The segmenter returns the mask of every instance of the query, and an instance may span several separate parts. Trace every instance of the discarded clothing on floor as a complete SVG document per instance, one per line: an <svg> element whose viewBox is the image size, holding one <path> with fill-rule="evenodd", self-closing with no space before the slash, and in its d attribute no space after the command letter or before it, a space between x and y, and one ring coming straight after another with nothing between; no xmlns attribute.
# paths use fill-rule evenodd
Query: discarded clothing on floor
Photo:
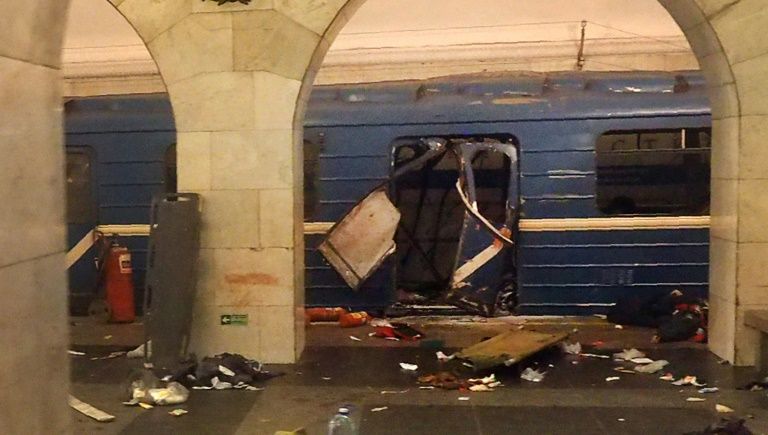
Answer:
<svg viewBox="0 0 768 435"><path fill-rule="evenodd" d="M768 389L768 378L765 378L761 381L754 381L749 383L742 387L737 388L741 390L756 391L762 391Z"/></svg>
<svg viewBox="0 0 768 435"><path fill-rule="evenodd" d="M753 432L746 427L744 419L725 418L720 420L720 422L710 425L702 431L690 432L684 435L753 435Z"/></svg>
<svg viewBox="0 0 768 435"><path fill-rule="evenodd" d="M373 336L383 338L396 338L405 341L415 341L424 337L423 333L413 328L407 324L394 322L392 323L386 322L386 324L378 323L380 324L374 326L374 332Z"/></svg>
<svg viewBox="0 0 768 435"><path fill-rule="evenodd" d="M705 342L707 338L706 331L708 307L706 301L698 298L686 295L681 290L676 290L668 294L642 295L631 295L619 300L607 317L610 322L622 325L629 325L658 328L657 341L662 342L669 342L690 340L698 342Z"/></svg>
<svg viewBox="0 0 768 435"><path fill-rule="evenodd" d="M170 380L182 383L195 389L251 389L253 383L267 380L282 374L278 373L273 373L264 369L261 363L238 354L223 353L212 357L205 357L198 363L192 363L170 376Z"/></svg>

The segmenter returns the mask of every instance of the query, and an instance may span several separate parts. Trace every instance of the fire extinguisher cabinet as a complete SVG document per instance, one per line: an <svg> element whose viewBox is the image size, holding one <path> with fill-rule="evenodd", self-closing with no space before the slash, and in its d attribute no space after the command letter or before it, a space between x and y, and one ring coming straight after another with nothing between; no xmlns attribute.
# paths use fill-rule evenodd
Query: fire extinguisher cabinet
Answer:
<svg viewBox="0 0 768 435"><path fill-rule="evenodd" d="M154 197L152 202L144 306L146 330L145 344L151 340L151 344L146 347L152 351L147 353L147 361L153 364L156 369L172 369L187 357L187 349L190 335L196 284L196 268L199 251L200 201L199 195L192 193L180 193L178 194L161 194Z"/></svg>

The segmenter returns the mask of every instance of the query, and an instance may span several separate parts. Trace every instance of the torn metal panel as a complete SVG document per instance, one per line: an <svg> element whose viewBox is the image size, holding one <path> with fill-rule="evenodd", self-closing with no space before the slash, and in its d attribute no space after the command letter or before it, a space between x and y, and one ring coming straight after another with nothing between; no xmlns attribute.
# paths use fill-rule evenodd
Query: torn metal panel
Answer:
<svg viewBox="0 0 768 435"><path fill-rule="evenodd" d="M460 144L460 148L464 179L457 181L456 187L467 212L461 237L457 264L451 282L451 287L447 295L447 301L457 306L484 316L494 315L499 297L503 289L514 286L514 251L508 248L514 247L513 229L518 219L518 183L517 150L513 144L488 141L478 143L468 142ZM481 153L502 153L508 158L503 160L505 166L496 169L507 172L506 191L501 191L504 200L503 215L499 212L495 223L482 214L479 205L479 189L473 164L474 160Z"/></svg>
<svg viewBox="0 0 768 435"><path fill-rule="evenodd" d="M392 204L383 188L371 193L337 224L333 228L326 239L318 248L333 267L337 270L348 285L356 290L364 280L369 277L388 256L394 252L396 246L394 240L395 233L401 216L399 210Z"/></svg>
<svg viewBox="0 0 768 435"><path fill-rule="evenodd" d="M318 249L352 289L358 289L363 282L375 272L388 256L396 250L395 236L401 217L400 212L386 194L388 184L393 180L407 173L418 169L433 159L441 157L447 150L446 141L441 139L428 139L423 141L427 146L428 151L418 158L397 169L387 182L383 183L371 192L346 215L331 228L325 240L319 245Z"/></svg>
<svg viewBox="0 0 768 435"><path fill-rule="evenodd" d="M452 282L453 286L456 286L470 276L480 268L494 258L502 251L503 247L502 243L496 243L494 242L478 254L469 260L456 270L452 278Z"/></svg>
<svg viewBox="0 0 768 435"><path fill-rule="evenodd" d="M509 366L517 363L534 354L552 346L568 338L568 333L561 332L552 334L521 330L513 330L501 334L464 349L456 354L456 358L470 362L475 370L482 370L504 364Z"/></svg>

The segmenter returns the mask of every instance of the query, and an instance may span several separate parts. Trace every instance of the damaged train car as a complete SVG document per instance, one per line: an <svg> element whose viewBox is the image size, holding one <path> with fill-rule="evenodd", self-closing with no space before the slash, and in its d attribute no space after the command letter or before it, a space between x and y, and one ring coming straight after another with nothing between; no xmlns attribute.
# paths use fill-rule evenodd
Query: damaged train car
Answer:
<svg viewBox="0 0 768 435"><path fill-rule="evenodd" d="M314 306L335 306L415 312L451 312L448 306L486 316L513 312L527 314L585 314L606 312L620 297L632 293L664 293L676 288L706 298L708 274L710 112L702 77L693 73L564 73L451 77L421 81L325 87L314 90L305 125L306 190L307 304Z"/></svg>
<svg viewBox="0 0 768 435"><path fill-rule="evenodd" d="M335 306L373 311L468 312L489 316L504 314L603 314L624 295L665 293L678 288L706 298L708 274L710 111L703 77L694 72L568 73L501 73L446 77L427 80L315 87L305 117L305 191L306 306ZM142 287L149 205L152 193L175 190L173 119L167 96L128 96L75 99L66 104L71 244L95 225L131 248L137 290ZM96 291L92 255L86 255L70 270L74 312L82 312Z"/></svg>

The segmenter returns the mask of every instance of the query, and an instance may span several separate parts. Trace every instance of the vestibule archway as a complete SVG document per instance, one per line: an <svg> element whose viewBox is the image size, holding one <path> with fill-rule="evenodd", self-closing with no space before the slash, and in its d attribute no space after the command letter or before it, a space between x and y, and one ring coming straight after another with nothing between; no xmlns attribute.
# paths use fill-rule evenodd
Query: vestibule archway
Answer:
<svg viewBox="0 0 768 435"><path fill-rule="evenodd" d="M336 35L363 0L253 0L248 4L185 0L110 0L139 32L158 64L174 108L178 133L179 190L200 192L204 200L202 248L193 346L199 355L226 351L243 353L268 362L293 362L303 350L302 119L316 71ZM0 173L0 247L0 286L7 300L0 312L0 346L8 350L0 360L2 373L49 373L47 377L6 376L1 380L4 393L0 398L0 428L9 434L22 427L28 432L67 432L66 285L64 270L63 165L59 71L62 31L67 2L62 0L36 0L0 3L0 149L4 150ZM768 153L761 144L768 113L764 75L768 69L768 44L761 34L768 23L768 6L759 0L660 0L684 31L709 82L714 118L711 253L711 349L720 356L744 365L755 361L756 333L742 326L745 309L767 307L765 268L768 264L768 232L762 224L768 214L768 178L763 175ZM237 328L220 324L220 315L234 312L250 315L248 326Z"/></svg>

